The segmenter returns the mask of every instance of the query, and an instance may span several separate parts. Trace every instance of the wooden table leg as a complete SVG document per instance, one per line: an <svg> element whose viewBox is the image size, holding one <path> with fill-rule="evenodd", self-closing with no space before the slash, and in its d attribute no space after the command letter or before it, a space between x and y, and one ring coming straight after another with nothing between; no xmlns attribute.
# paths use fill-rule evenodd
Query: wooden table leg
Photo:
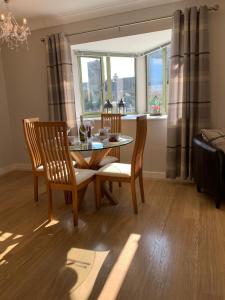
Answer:
<svg viewBox="0 0 225 300"><path fill-rule="evenodd" d="M72 158L76 161L78 167L84 169L89 169L89 164L82 155L81 155L79 151L72 151L71 154Z"/></svg>
<svg viewBox="0 0 225 300"><path fill-rule="evenodd" d="M100 163L105 156L110 152L111 148L107 148L109 149L104 149L92 151L91 158L89 162L89 168L92 169L98 169L100 164Z"/></svg>
<svg viewBox="0 0 225 300"><path fill-rule="evenodd" d="M92 151L91 158L89 162L86 161L79 151L72 151L71 154L72 158L77 162L77 166L80 168L85 169L93 169L95 170L99 168L99 165L102 159L110 152L111 148L107 148L109 149L104 149L96 150ZM101 186L102 191L102 195L105 196L109 200L111 204L115 205L119 204L107 188L106 184L102 182L102 188ZM83 200L86 190L86 189L79 191L79 202ZM66 197L68 198L66 203L73 200L70 200L70 194Z"/></svg>
<svg viewBox="0 0 225 300"><path fill-rule="evenodd" d="M88 163L79 151L71 151L71 155L74 160L76 161L78 168L87 169L93 169L95 170L99 168L99 165L102 159L110 152L111 148L106 149L96 150L92 151L91 157L89 162Z"/></svg>
<svg viewBox="0 0 225 300"><path fill-rule="evenodd" d="M106 197L112 205L117 205L118 203L118 201L113 197L112 193L109 193L111 192L107 189L106 182L103 182L101 186L102 191L102 195L105 196L106 196Z"/></svg>
<svg viewBox="0 0 225 300"><path fill-rule="evenodd" d="M65 204L67 204L67 205L72 203L72 196L70 191L64 191L64 194Z"/></svg>

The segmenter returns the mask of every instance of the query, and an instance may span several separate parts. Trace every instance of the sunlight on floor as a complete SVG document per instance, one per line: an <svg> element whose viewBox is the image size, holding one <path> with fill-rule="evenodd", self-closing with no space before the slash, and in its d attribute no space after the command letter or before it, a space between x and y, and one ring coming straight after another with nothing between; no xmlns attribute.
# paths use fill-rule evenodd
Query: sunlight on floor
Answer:
<svg viewBox="0 0 225 300"><path fill-rule="evenodd" d="M67 257L66 268L72 269L77 276L76 284L71 288L70 293L70 299L88 299L92 291L93 287L102 265L104 262L109 252L110 251L95 251L73 248L68 251Z"/></svg>
<svg viewBox="0 0 225 300"><path fill-rule="evenodd" d="M23 237L23 235L17 234L14 238L13 236L13 240L18 239L22 237Z"/></svg>
<svg viewBox="0 0 225 300"><path fill-rule="evenodd" d="M16 243L14 244L13 244L9 246L4 250L6 251L3 251L0 255L0 265L3 263L1 261L6 254L7 254L19 244L20 243Z"/></svg>
<svg viewBox="0 0 225 300"><path fill-rule="evenodd" d="M13 236L14 234L9 232L4 232L0 231L0 242L2 243L0 249L0 265L7 263L7 260L3 259L5 256L19 244L19 242L9 245L12 240L19 239L23 237L24 236L20 234L16 234L17 235ZM4 244L6 244L6 249L4 245ZM3 243L4 242L6 243Z"/></svg>
<svg viewBox="0 0 225 300"><path fill-rule="evenodd" d="M40 224L40 225L33 230L33 232L35 232L42 228L43 227L47 228L57 224L60 222L57 220L53 220L50 222L47 220L44 221L44 222Z"/></svg>
<svg viewBox="0 0 225 300"><path fill-rule="evenodd" d="M138 247L138 243L141 237L140 235L136 234L131 234L128 239L117 260L111 271L101 292L98 298L98 300L115 300L117 296L125 278L130 266Z"/></svg>
<svg viewBox="0 0 225 300"><path fill-rule="evenodd" d="M55 225L59 223L59 220L52 220L52 221L47 223L45 226L45 228L47 228Z"/></svg>
<svg viewBox="0 0 225 300"><path fill-rule="evenodd" d="M4 233L1 232L0 238L0 242L3 242L4 241L13 235L13 233L6 232Z"/></svg>

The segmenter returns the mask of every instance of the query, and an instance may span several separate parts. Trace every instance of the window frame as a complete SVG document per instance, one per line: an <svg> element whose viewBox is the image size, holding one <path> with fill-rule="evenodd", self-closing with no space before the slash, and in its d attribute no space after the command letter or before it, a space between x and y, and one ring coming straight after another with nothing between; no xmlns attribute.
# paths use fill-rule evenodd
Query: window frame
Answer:
<svg viewBox="0 0 225 300"><path fill-rule="evenodd" d="M78 71L80 90L82 115L89 117L94 116L92 117L100 116L103 111L103 106L106 99L111 99L112 97L112 89L111 70L111 66L110 57L126 57L133 58L134 60L135 87L135 101L134 112L130 112L126 114L128 115L137 113L137 59L137 55L131 53L127 54L123 53L114 53L116 52L111 53L82 51L75 51L73 54L77 56L78 64ZM99 112L85 112L84 109L84 98L82 84L82 75L81 58L84 58L82 57L100 59L101 67L101 93L102 97L101 102L101 107ZM108 93L105 92L104 84L107 79L108 89ZM104 65L104 57L106 57L106 70L107 74L105 74Z"/></svg>
<svg viewBox="0 0 225 300"><path fill-rule="evenodd" d="M148 91L149 74L148 69L148 57L151 53L152 54L157 51L162 50L163 70L163 77L162 96L162 111L160 115L167 115L168 111L168 106L167 87L167 83L169 79L167 75L167 55L168 47L171 46L171 42L170 42L168 43L167 43L144 53L145 55L146 76L146 112L150 115L151 115L149 110Z"/></svg>
<svg viewBox="0 0 225 300"><path fill-rule="evenodd" d="M91 115L95 116L99 115L99 112L84 112L84 97L82 85L83 85L82 78L82 71L81 62L81 58L89 58L100 59L101 73L101 102L100 109L104 108L103 107L104 95L104 90L103 86L104 82L104 72L102 72L102 68L104 68L103 62L103 58L99 56L89 55L84 55L80 56L77 56L78 62L78 66L79 70L78 74L79 74L80 95L82 114L87 116L91 116Z"/></svg>

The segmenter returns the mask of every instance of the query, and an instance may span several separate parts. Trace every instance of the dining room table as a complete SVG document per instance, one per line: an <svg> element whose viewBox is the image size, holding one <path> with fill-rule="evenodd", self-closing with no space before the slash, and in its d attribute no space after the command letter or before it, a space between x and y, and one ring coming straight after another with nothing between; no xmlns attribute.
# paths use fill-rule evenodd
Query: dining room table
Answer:
<svg viewBox="0 0 225 300"><path fill-rule="evenodd" d="M74 142L69 146L71 155L76 162L76 168L89 169L97 170L100 168L100 164L104 157L108 155L111 149L115 147L122 147L127 145L133 142L133 137L121 134L118 135L115 141L110 141L110 137L102 137L98 135L95 135L86 141L82 142L75 138ZM118 203L104 183L102 186L102 192L112 204L116 205ZM87 154L90 151L90 158L86 160ZM85 193L85 189L80 197L83 198Z"/></svg>

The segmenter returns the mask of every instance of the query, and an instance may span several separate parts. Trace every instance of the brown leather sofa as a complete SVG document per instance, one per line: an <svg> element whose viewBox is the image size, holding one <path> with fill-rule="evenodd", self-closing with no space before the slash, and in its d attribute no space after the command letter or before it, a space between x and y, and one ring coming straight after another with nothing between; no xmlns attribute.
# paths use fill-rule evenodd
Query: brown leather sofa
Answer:
<svg viewBox="0 0 225 300"><path fill-rule="evenodd" d="M198 191L207 193L213 196L215 200L216 208L220 208L221 200L225 198L225 155L223 151L217 148L213 145L203 139L201 134L193 139L193 176L196 183Z"/></svg>

